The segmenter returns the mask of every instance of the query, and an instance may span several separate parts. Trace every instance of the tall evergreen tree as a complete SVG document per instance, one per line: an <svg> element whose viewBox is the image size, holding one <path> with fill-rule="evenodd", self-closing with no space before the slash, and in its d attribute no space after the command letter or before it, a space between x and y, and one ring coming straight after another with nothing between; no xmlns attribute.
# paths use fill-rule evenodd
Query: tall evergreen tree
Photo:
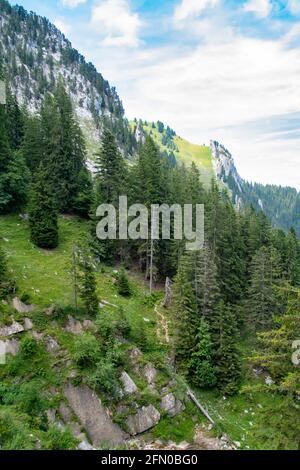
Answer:
<svg viewBox="0 0 300 470"><path fill-rule="evenodd" d="M214 387L216 384L216 372L214 363L213 358L213 343L211 338L210 329L208 323L203 319L202 319L198 328L198 332L196 336L197 343L195 349L192 353L189 365L190 374L195 385L206 388L207 387Z"/></svg>
<svg viewBox="0 0 300 470"><path fill-rule="evenodd" d="M214 323L212 329L212 336L214 344L214 357L217 379L217 385L221 392L227 395L233 395L238 391L241 379L241 368L240 353L237 346L238 336L238 332L236 318L231 308L222 301L221 301L219 305L214 319Z"/></svg>
<svg viewBox="0 0 300 470"><path fill-rule="evenodd" d="M52 249L57 247L59 239L58 238L58 223L57 206L55 198L53 194L53 189L47 172L41 166L34 178L31 188L31 191L29 207L29 222L31 234L31 241L37 246L46 249Z"/></svg>
<svg viewBox="0 0 300 470"><path fill-rule="evenodd" d="M86 313L91 316L95 316L98 311L98 303L99 303L96 290L97 290L95 271L94 262L91 255L86 247L80 246L75 251L75 261L76 265L75 267L77 271L76 278L77 286L80 298L82 299L85 309Z"/></svg>

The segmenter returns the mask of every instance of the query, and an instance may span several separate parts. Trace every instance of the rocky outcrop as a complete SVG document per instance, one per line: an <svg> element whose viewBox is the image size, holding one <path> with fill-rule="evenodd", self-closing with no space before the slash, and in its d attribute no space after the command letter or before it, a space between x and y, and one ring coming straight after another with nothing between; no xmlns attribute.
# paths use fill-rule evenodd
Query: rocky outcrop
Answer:
<svg viewBox="0 0 300 470"><path fill-rule="evenodd" d="M24 327L21 324L14 321L11 326L7 326L0 328L0 337L6 337L11 336L24 331Z"/></svg>
<svg viewBox="0 0 300 470"><path fill-rule="evenodd" d="M129 433L134 436L142 433L152 428L157 425L160 419L160 412L152 405L148 405L150 406L140 408L137 413L128 417L126 423Z"/></svg>
<svg viewBox="0 0 300 470"><path fill-rule="evenodd" d="M85 385L81 385L80 387L75 387L70 383L64 388L64 393L71 407L81 424L85 429L94 447L100 446L104 442L108 442L114 445L122 444L128 437L117 425L113 423L106 408L101 403L99 399L95 393Z"/></svg>
<svg viewBox="0 0 300 470"><path fill-rule="evenodd" d="M33 325L32 321L28 318L25 318L24 321L24 329L27 331L29 331L33 329Z"/></svg>
<svg viewBox="0 0 300 470"><path fill-rule="evenodd" d="M4 354L11 354L14 356L16 356L19 351L20 347L20 343L19 340L15 339L11 339L13 340L0 341L0 351Z"/></svg>
<svg viewBox="0 0 300 470"><path fill-rule="evenodd" d="M180 412L184 410L184 406L182 402L178 399L177 399L173 393L169 393L162 398L161 403L161 409L165 411L169 414L169 416L173 417L180 413Z"/></svg>
<svg viewBox="0 0 300 470"><path fill-rule="evenodd" d="M136 385L129 375L124 371L123 371L121 376L120 379L122 383L124 390L125 394L130 395L137 393L138 389Z"/></svg>
<svg viewBox="0 0 300 470"><path fill-rule="evenodd" d="M80 334L84 331L83 330L82 324L71 316L69 314L68 318L68 322L65 328L65 331L75 334Z"/></svg>

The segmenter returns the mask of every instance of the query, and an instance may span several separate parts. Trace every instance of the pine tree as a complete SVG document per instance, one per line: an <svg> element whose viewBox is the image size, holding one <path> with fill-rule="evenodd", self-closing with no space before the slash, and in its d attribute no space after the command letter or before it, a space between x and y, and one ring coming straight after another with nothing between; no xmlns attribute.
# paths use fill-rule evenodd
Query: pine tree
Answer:
<svg viewBox="0 0 300 470"><path fill-rule="evenodd" d="M56 200L53 195L52 186L49 182L48 173L41 167L36 174L31 187L31 191L29 209L29 222L31 234L31 241L37 246L46 249L55 249L58 245L58 221Z"/></svg>
<svg viewBox="0 0 300 470"><path fill-rule="evenodd" d="M238 332L236 318L232 311L233 310L222 301L219 304L212 328L212 335L214 346L214 361L216 369L217 385L221 392L227 395L234 395L238 390L240 385L241 375L241 369L240 354L237 346Z"/></svg>
<svg viewBox="0 0 300 470"><path fill-rule="evenodd" d="M213 319L220 295L217 278L217 268L214 261L212 252L207 244L198 252L193 253L194 273L194 282L193 282L198 311L200 316L206 320L210 325Z"/></svg>
<svg viewBox="0 0 300 470"><path fill-rule="evenodd" d="M24 138L22 144L22 152L27 165L31 172L33 173L38 170L41 161L43 156L43 146L42 135L41 122L39 117L35 116L26 116L25 120L24 129Z"/></svg>
<svg viewBox="0 0 300 470"><path fill-rule="evenodd" d="M289 281L291 285L296 287L300 285L300 242L298 238L294 229L292 228L288 233L286 239L286 265L287 280Z"/></svg>
<svg viewBox="0 0 300 470"><path fill-rule="evenodd" d="M213 345L210 332L209 326L207 322L202 318L196 337L197 342L195 350L192 352L189 367L191 377L196 386L205 388L208 387L214 387L216 383L216 376L215 367L213 361Z"/></svg>

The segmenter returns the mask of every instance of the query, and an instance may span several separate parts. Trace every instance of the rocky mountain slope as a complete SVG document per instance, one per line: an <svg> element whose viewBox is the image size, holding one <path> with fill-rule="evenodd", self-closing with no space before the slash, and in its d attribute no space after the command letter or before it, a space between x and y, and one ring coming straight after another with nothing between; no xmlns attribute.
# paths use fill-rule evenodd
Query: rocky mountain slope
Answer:
<svg viewBox="0 0 300 470"><path fill-rule="evenodd" d="M300 236L298 217L300 210L300 195L295 189L248 183L240 177L231 154L225 147L212 140L210 147L195 145L181 138L171 129L159 121L153 124L141 121L127 122L122 103L116 91L102 76L91 63L87 63L82 55L78 52L58 29L45 18L41 17L18 6L12 8L6 0L0 0L0 54L3 59L9 83L19 102L33 112L38 109L45 94L53 91L58 80L63 79L72 99L82 128L86 138L90 164L97 149L99 138L104 127L109 127L116 137L123 155L129 159L136 155L139 142L143 141L145 135L150 134L172 164L181 163L189 165L192 161L198 165L205 185L209 185L211 178L216 177L228 187L236 204L240 206L251 205L258 210L263 210L277 228L289 229L292 225Z"/></svg>

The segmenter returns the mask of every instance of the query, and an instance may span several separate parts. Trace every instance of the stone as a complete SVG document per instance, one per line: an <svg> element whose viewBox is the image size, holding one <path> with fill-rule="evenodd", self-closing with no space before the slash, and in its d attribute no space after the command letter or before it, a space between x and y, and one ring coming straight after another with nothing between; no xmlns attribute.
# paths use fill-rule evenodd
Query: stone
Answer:
<svg viewBox="0 0 300 470"><path fill-rule="evenodd" d="M139 359L142 355L142 353L138 348L134 347L129 350L129 358L133 361L135 361Z"/></svg>
<svg viewBox="0 0 300 470"><path fill-rule="evenodd" d="M88 451L95 450L91 444L89 444L87 440L83 440L78 446L78 450L84 451Z"/></svg>
<svg viewBox="0 0 300 470"><path fill-rule="evenodd" d="M28 318L25 318L24 321L24 328L27 332L28 331L33 329L33 325L32 321Z"/></svg>
<svg viewBox="0 0 300 470"><path fill-rule="evenodd" d="M44 311L44 313L48 316L52 316L54 314L55 310L55 306L51 306L47 308Z"/></svg>
<svg viewBox="0 0 300 470"><path fill-rule="evenodd" d="M177 399L173 393L169 393L169 394L164 396L161 401L161 409L165 411L169 414L169 416L173 417L180 413L180 412L184 410L184 406L181 401Z"/></svg>
<svg viewBox="0 0 300 470"><path fill-rule="evenodd" d="M129 395L135 394L138 390L137 386L136 385L129 375L124 371L123 371L121 376L120 378L124 388L124 392Z"/></svg>
<svg viewBox="0 0 300 470"><path fill-rule="evenodd" d="M49 424L54 424L55 422L56 417L56 413L55 409L48 409L46 412L47 419Z"/></svg>
<svg viewBox="0 0 300 470"><path fill-rule="evenodd" d="M95 326L94 322L93 322L90 320L84 320L83 324L83 328L86 330L88 330L92 331L96 330L96 326Z"/></svg>
<svg viewBox="0 0 300 470"><path fill-rule="evenodd" d="M0 337L6 337L14 335L24 331L24 327L20 324L14 321L12 324L12 325L1 328L0 329Z"/></svg>
<svg viewBox="0 0 300 470"><path fill-rule="evenodd" d="M83 330L82 324L71 316L69 314L68 318L68 322L65 328L65 331L75 334L80 334L84 331Z"/></svg>
<svg viewBox="0 0 300 470"><path fill-rule="evenodd" d="M152 428L157 425L160 419L160 412L152 405L148 405L150 406L140 408L136 414L129 416L126 420L126 424L130 434L134 436L142 433Z"/></svg>
<svg viewBox="0 0 300 470"><path fill-rule="evenodd" d="M34 330L35 331L30 331L30 333L29 333L31 337L33 337L35 340L40 341L43 339L44 335L43 333L40 333Z"/></svg>
<svg viewBox="0 0 300 470"><path fill-rule="evenodd" d="M20 313L28 313L32 312L35 308L35 306L33 305L27 305L21 301L18 297L15 297L13 300L13 308Z"/></svg>
<svg viewBox="0 0 300 470"><path fill-rule="evenodd" d="M15 339L11 339L13 340L1 341L0 342L0 351L1 349L2 351L3 347L6 354L11 354L15 357L18 353L20 348L20 344L19 340ZM1 347L2 344L2 349Z"/></svg>
<svg viewBox="0 0 300 470"><path fill-rule="evenodd" d="M70 423L72 420L73 413L71 409L63 402L60 402L59 408L59 412L63 420L66 424Z"/></svg>
<svg viewBox="0 0 300 470"><path fill-rule="evenodd" d="M143 374L147 381L149 385L154 383L156 379L157 372L154 366L150 363L149 363L144 367Z"/></svg>
<svg viewBox="0 0 300 470"><path fill-rule="evenodd" d="M58 343L50 336L48 336L45 341L45 345L46 349L49 353L53 353L57 352L60 348Z"/></svg>
<svg viewBox="0 0 300 470"><path fill-rule="evenodd" d="M265 381L266 385L271 386L274 382L270 376L267 376L265 379Z"/></svg>
<svg viewBox="0 0 300 470"><path fill-rule="evenodd" d="M64 388L64 393L72 409L83 427L86 431L90 439L93 446L100 447L102 443L107 442L111 443L113 445L123 444L128 437L111 419L107 410L102 404L98 397L90 388L85 385L75 387L70 383Z"/></svg>

